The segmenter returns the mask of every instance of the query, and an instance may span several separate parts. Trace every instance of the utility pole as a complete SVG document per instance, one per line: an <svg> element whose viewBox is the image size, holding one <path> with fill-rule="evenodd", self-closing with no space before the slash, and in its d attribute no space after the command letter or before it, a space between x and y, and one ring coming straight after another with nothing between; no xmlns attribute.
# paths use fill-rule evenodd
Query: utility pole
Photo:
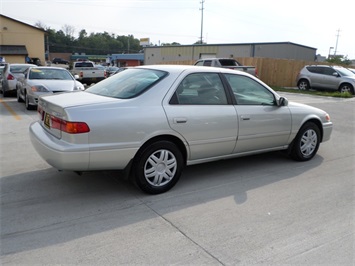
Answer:
<svg viewBox="0 0 355 266"><path fill-rule="evenodd" d="M200 40L200 44L203 44L203 16L204 4L205 0L203 0L199 3L201 3L201 10L200 8L201 12L201 29Z"/></svg>
<svg viewBox="0 0 355 266"><path fill-rule="evenodd" d="M336 37L337 35L336 42L334 53L334 57L335 57L337 52L338 40L340 35L339 32L340 34L340 29L337 30L337 34Z"/></svg>

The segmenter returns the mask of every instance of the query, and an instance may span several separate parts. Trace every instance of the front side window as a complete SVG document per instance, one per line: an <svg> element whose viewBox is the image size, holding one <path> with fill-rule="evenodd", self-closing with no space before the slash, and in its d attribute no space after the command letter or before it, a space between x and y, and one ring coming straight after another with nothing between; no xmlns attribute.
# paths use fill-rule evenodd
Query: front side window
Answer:
<svg viewBox="0 0 355 266"><path fill-rule="evenodd" d="M259 83L253 79L248 77L234 74L224 74L231 87L236 101L238 105L275 105L276 102L273 94L269 90Z"/></svg>
<svg viewBox="0 0 355 266"><path fill-rule="evenodd" d="M170 104L188 105L220 105L227 104L227 99L223 85L221 79L217 73L194 73L196 74L191 74L185 77L183 81L179 85L175 92L175 93L170 102Z"/></svg>
<svg viewBox="0 0 355 266"><path fill-rule="evenodd" d="M168 73L163 71L148 69L131 68L133 69L127 69L109 78L104 80L89 88L85 91L95 94L103 96L125 99L132 98L137 96L145 91L163 79Z"/></svg>

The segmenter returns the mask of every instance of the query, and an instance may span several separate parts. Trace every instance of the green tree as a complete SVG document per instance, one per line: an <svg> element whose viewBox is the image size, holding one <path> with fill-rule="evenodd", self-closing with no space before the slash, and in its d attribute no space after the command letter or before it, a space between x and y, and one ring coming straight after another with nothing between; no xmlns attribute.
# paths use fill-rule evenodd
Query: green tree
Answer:
<svg viewBox="0 0 355 266"><path fill-rule="evenodd" d="M347 58L347 56L344 57L343 55L337 55L333 56L327 59L326 61L330 63L342 65L347 65L347 66L351 65L352 61Z"/></svg>

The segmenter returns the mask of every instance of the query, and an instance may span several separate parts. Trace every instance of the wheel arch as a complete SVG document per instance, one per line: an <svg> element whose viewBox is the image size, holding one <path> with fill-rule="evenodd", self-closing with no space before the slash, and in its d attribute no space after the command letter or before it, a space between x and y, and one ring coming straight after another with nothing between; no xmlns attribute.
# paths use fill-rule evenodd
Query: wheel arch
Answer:
<svg viewBox="0 0 355 266"><path fill-rule="evenodd" d="M155 136L146 141L139 149L136 154L140 153L140 152L153 143L159 141L169 141L175 144L181 152L184 160L184 164L186 164L187 159L188 155L187 154L187 150L185 145L181 139L176 136L167 134L165 134L163 135Z"/></svg>
<svg viewBox="0 0 355 266"><path fill-rule="evenodd" d="M320 138L320 142L324 141L323 140L323 128L322 123L319 119L315 118L310 118L306 120L302 123L302 124L300 128L301 129L306 123L311 122L315 124L319 129L321 135Z"/></svg>
<svg viewBox="0 0 355 266"><path fill-rule="evenodd" d="M338 91L340 91L341 87L345 85L346 85L352 88L352 89L351 93L354 94L355 92L355 90L354 85L346 81L345 81L341 83L340 83L338 87Z"/></svg>

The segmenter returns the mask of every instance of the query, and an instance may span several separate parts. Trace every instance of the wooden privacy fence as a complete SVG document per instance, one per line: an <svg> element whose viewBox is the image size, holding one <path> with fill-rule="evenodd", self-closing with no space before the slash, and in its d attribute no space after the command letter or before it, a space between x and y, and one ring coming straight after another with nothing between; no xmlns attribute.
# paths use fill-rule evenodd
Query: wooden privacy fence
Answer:
<svg viewBox="0 0 355 266"><path fill-rule="evenodd" d="M234 58L243 65L249 65L257 67L259 77L262 81L271 86L286 87L297 87L296 80L297 75L302 68L306 65L327 64L327 62L304 61L296 60L284 59L262 58L250 57L246 58L245 57L241 58ZM164 62L164 64L174 64L189 65L193 65L195 61L191 60L186 60L184 61L178 61Z"/></svg>

